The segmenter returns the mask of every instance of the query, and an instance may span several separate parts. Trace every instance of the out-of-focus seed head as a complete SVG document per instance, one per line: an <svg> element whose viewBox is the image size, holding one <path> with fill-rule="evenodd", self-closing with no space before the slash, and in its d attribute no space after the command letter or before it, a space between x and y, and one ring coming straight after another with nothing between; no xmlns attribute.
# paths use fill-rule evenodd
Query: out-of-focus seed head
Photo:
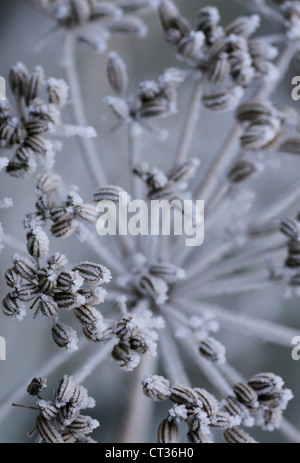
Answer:
<svg viewBox="0 0 300 463"><path fill-rule="evenodd" d="M41 191L43 193L48 193L54 191L55 191L59 188L61 181L61 179L59 175L53 173L47 172L45 172L38 177L37 184L37 190Z"/></svg>
<svg viewBox="0 0 300 463"><path fill-rule="evenodd" d="M207 359L213 362L224 363L226 359L226 351L224 346L218 341L215 338L209 337L202 340L199 345L199 351L201 355L202 355Z"/></svg>
<svg viewBox="0 0 300 463"><path fill-rule="evenodd" d="M57 106L57 107L61 107L65 105L67 101L68 97L69 88L65 81L62 79L49 78L47 81L47 88L49 99L49 103L51 103Z"/></svg>
<svg viewBox="0 0 300 463"><path fill-rule="evenodd" d="M236 183L240 183L253 176L257 171L257 167L254 163L244 160L240 160L235 163L230 170L227 175L230 182L235 184Z"/></svg>
<svg viewBox="0 0 300 463"><path fill-rule="evenodd" d="M117 94L122 96L126 92L128 85L128 76L126 66L123 60L119 56L116 52L110 52L108 56L107 69L107 76L110 84L113 89Z"/></svg>
<svg viewBox="0 0 300 463"><path fill-rule="evenodd" d="M224 431L223 436L226 442L229 443L258 443L251 436L242 430L238 428L234 427L231 428Z"/></svg>
<svg viewBox="0 0 300 463"><path fill-rule="evenodd" d="M29 77L29 73L26 67L23 63L18 62L11 68L9 76L10 86L13 93L17 98L21 98L25 96L27 92L28 83Z"/></svg>
<svg viewBox="0 0 300 463"><path fill-rule="evenodd" d="M39 66L38 65L30 76L28 83L28 86L26 96L26 102L28 106L30 105L31 101L35 99L39 94L41 90L42 85L45 83L45 79L44 72L43 68Z"/></svg>

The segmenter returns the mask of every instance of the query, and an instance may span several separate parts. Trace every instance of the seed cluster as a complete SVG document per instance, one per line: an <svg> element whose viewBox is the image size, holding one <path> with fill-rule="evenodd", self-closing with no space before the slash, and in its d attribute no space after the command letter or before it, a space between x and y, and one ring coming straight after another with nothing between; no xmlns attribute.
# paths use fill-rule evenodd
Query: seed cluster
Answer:
<svg viewBox="0 0 300 463"><path fill-rule="evenodd" d="M181 200L185 197L181 194L188 188L188 182L195 174L200 163L198 159L192 157L189 161L176 165L166 173L155 167L150 167L146 162L135 166L133 173L141 178L146 184L148 192L148 199L153 200L167 199L170 201L178 199Z"/></svg>
<svg viewBox="0 0 300 463"><path fill-rule="evenodd" d="M35 191L37 198L35 205L36 211L26 215L24 223L26 229L33 230L39 227L44 228L49 219L53 224L50 230L53 236L57 238L65 238L69 236L75 231L80 234L80 223L85 222L91 224L96 222L97 215L95 205L84 203L77 191L70 191L65 199L62 199L60 192L62 184L61 178L57 174L53 173L45 172L38 177L36 189Z"/></svg>
<svg viewBox="0 0 300 463"><path fill-rule="evenodd" d="M188 427L187 437L191 443L209 443L214 442L213 429L222 430L225 441L229 443L252 443L256 441L241 429L236 426L242 425L250 428L255 424L266 430L272 431L280 425L281 416L292 396L290 389L283 389L283 380L272 373L258 373L247 382L239 382L233 388L234 395L228 397L220 404L215 397L203 388L193 388L182 385L171 386L169 380L161 376L154 375L145 377L142 381L143 390L145 395L155 401L163 401L169 399L175 404L168 410L168 417L161 422L158 429L158 443L175 443L179 442L178 424L184 421Z"/></svg>
<svg viewBox="0 0 300 463"><path fill-rule="evenodd" d="M43 70L39 65L31 74L23 63L18 63L10 70L10 87L15 98L19 116L14 116L13 111L6 100L0 102L0 144L2 149L17 148L14 156L5 169L11 176L22 177L35 171L38 163L48 167L52 165L55 152L53 142L46 136L55 132L56 128L61 124L60 113L60 108L64 106L68 97L68 87L64 81L52 78L46 79ZM42 97L44 92L47 98Z"/></svg>
<svg viewBox="0 0 300 463"><path fill-rule="evenodd" d="M47 253L48 249L47 235L40 230L30 237L28 246L36 259L36 261L17 255L13 255L13 267L7 270L5 276L7 285L12 289L2 302L4 316L21 320L26 314L26 304L33 301L29 309L36 307L35 316L40 312L52 320L52 336L56 344L61 348L70 352L77 349L77 334L75 330L66 324L59 321L59 311L72 311L82 324L84 334L96 341L102 340L105 336L107 327L100 312L94 306L103 302L107 292L101 286L109 282L111 277L109 270L105 267L99 264L88 262L83 262L75 266L70 270L66 269L67 259L63 254L57 253L47 258L46 262L42 264L41 261ZM84 318L83 313L89 313L88 317Z"/></svg>
<svg viewBox="0 0 300 463"><path fill-rule="evenodd" d="M156 6L156 0L121 0L114 3L105 1L83 0L28 0L43 13L54 20L59 28L63 29L72 30L79 42L91 48L97 53L101 53L105 51L109 37L112 35L120 35L128 37L144 38L147 32L147 28L144 22L137 16L151 10Z"/></svg>
<svg viewBox="0 0 300 463"><path fill-rule="evenodd" d="M256 186L249 183L269 168L288 165L289 156L295 163L300 152L299 115L295 108L272 101L271 95L287 72L293 58L300 63L300 0L236 0L257 14L240 17L224 27L217 7L201 7L193 27L171 0L27 0L56 23L48 38L59 30L63 37L63 65L70 90L63 80L45 77L41 66L31 72L20 62L11 68L9 80L16 111L5 101L0 101L0 152L14 150L12 160L0 156L0 169L19 179L39 169L35 187L35 209L24 218L28 256L24 257L22 243L0 230L0 251L3 243L14 248L13 263L4 276L10 289L2 304L3 312L8 318L22 320L28 307L50 319L52 337L58 347L68 353L78 349L77 324L87 340L95 344L83 362L73 376L65 375L57 385L52 402L42 399L47 380L37 375L27 387L27 393L38 398L36 426L39 442L56 443L93 442L88 435L99 423L80 411L95 404L80 383L109 355L123 371L133 371L142 361L141 369L148 367L146 356L161 354L161 365L175 384L161 375L146 376L141 383L145 395L156 402L171 400L171 406L158 427L158 443L179 443L179 426L184 423L190 443L214 442L219 430L227 443L255 443L255 439L243 429L257 426L266 431L279 430L291 440L299 440L299 432L281 418L293 394L275 373L259 373L245 381L230 363L230 353L214 334L219 327L289 347L296 330L242 314L234 300L230 309L225 308L227 295L256 290L276 284L288 294L300 295L300 214L289 211L300 193L299 180L257 213L255 200ZM96 130L87 126L84 100L77 75L76 48L79 42L97 53L105 52L110 35L143 38L147 30L142 14L154 10L158 15L158 28L162 27L164 38L173 48L184 69L164 67L156 79L131 82L125 62L114 50L107 54L105 71L112 93L103 99L115 120L112 132L121 126L119 137L126 131L128 147L109 148L108 156L113 155L114 179L109 179L102 163L106 143L99 147L88 139L96 136ZM96 236L97 202L111 200L120 211L126 199L169 200L181 219L187 214L197 225L196 200L205 199L205 244L197 249L188 249L180 236L118 236L108 238ZM69 187L53 169L54 155L61 147L58 137L75 135L91 180L91 203L82 199L78 186ZM171 143L165 146L164 167L154 166L141 135L147 134L166 142L167 130L163 128L164 119L175 115L180 108L179 89L194 80L182 118L174 117L180 124L174 162L169 155ZM100 259L77 257L70 265L63 253L49 254L50 238L68 238L74 233ZM219 399L202 387L190 387L176 340L223 398ZM210 141L228 128L219 112L232 110L233 126L213 159ZM271 18L278 26L274 34L259 36L258 28L262 17ZM205 110L217 113L207 135L207 123L196 125L201 102ZM61 110L68 103L76 125L62 124ZM195 130L209 136L209 144L191 145ZM123 152L128 154L128 180L116 157ZM208 154L213 161L199 173L200 158ZM135 406L130 412L136 430L139 417ZM114 273L108 296L103 286L112 279L109 267ZM0 208L11 206L12 200L0 200ZM218 296L218 307L205 299ZM61 351L54 360L59 362L67 354ZM276 254L286 250L284 263ZM91 76L97 87L102 76ZM94 102L101 102L98 86ZM119 226L122 218L120 213L113 224ZM105 300L107 306L100 312L98 308ZM177 129L173 127L172 138L177 139ZM144 212L140 209L140 223Z"/></svg>
<svg viewBox="0 0 300 463"><path fill-rule="evenodd" d="M122 299L119 303L120 308L124 315L119 322L114 324L113 332L118 341L112 351L112 357L119 366L126 371L131 371L138 366L143 355L148 355L157 356L157 351L158 331L165 326L162 317L155 317L150 310L143 306L136 305L135 309L129 312L127 308L126 302Z"/></svg>
<svg viewBox="0 0 300 463"><path fill-rule="evenodd" d="M104 103L110 108L117 120L116 128L123 124L134 123L135 135L141 132L142 128L150 129L148 121L156 118L169 116L177 112L177 94L176 90L179 84L182 83L186 76L184 72L176 68L167 69L156 81L152 80L141 82L138 89L134 95L127 95L128 84L129 80L125 63L115 52L109 54L107 65L107 76L112 89L116 92L117 96L105 96Z"/></svg>
<svg viewBox="0 0 300 463"><path fill-rule="evenodd" d="M240 424L244 425L248 427L255 424L260 426L265 430L272 431L280 426L280 421L282 416L282 412L286 409L287 404L293 396L289 389L284 389L282 379L272 373L258 373L246 382L238 382L233 388L234 395L227 397L224 403L224 408L230 415L240 418Z"/></svg>
<svg viewBox="0 0 300 463"><path fill-rule="evenodd" d="M184 421L188 427L188 431L187 436L190 443L208 443L213 442L212 429L219 429L224 430L229 429L238 424L238 420L227 412L221 411L217 399L211 394L203 388L192 388L187 386L181 385L170 386L170 382L163 377L154 375L146 377L142 380L143 390L146 396L156 401L160 401L170 399L174 405L168 410L168 417L161 422L159 426L157 438L159 443L179 443L178 424Z"/></svg>
<svg viewBox="0 0 300 463"><path fill-rule="evenodd" d="M51 401L47 401L41 398L40 393L45 387L46 379L40 378L34 378L29 385L27 389L29 395L38 396L37 408L39 413L36 419L36 429L39 435L37 441L45 443L76 443L74 442L89 443L96 441L86 436L99 426L99 422L89 416L81 414L81 410L94 407L95 403L94 399L88 396L88 392L86 388L76 382L72 376L65 375L59 382L54 392L54 399Z"/></svg>
<svg viewBox="0 0 300 463"><path fill-rule="evenodd" d="M194 30L186 18L184 18L171 0L163 0L159 8L159 13L166 40L176 48L179 57L196 70L203 74L204 82L204 90L202 100L204 106L213 111L227 111L236 107L243 95L245 89L254 80L266 79L270 80L276 77L277 73L276 68L270 61L276 57L277 52L274 47L261 40L248 38L256 31L260 23L260 18L256 14L249 17L240 17L224 28L220 24L220 17L217 7L205 7L200 9L197 22Z"/></svg>

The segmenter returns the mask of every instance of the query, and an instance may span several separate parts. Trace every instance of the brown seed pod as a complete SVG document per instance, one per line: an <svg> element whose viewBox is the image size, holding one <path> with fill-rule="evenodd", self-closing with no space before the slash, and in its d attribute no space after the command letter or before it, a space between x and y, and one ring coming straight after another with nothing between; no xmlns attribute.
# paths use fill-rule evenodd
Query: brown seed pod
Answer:
<svg viewBox="0 0 300 463"><path fill-rule="evenodd" d="M59 382L56 389L55 394L55 401L56 405L60 408L60 407L65 405L69 402L70 402L74 394L75 389L76 387L76 383L73 377L72 376L64 375L64 376Z"/></svg>
<svg viewBox="0 0 300 463"><path fill-rule="evenodd" d="M113 89L117 94L122 95L126 92L128 85L128 78L126 66L123 60L119 56L116 52L111 52L108 54L107 69L107 76L110 84Z"/></svg>
<svg viewBox="0 0 300 463"><path fill-rule="evenodd" d="M256 407L256 409L258 405L257 400L257 394L249 385L249 384L242 382L238 382L240 383L235 384L233 388L234 391L236 396L240 402L251 408Z"/></svg>
<svg viewBox="0 0 300 463"><path fill-rule="evenodd" d="M53 300L53 298L49 296L46 296L41 298L41 300L39 304L39 308L40 310L46 317L51 318L55 317L58 314L59 310L57 303Z"/></svg>
<svg viewBox="0 0 300 463"><path fill-rule="evenodd" d="M28 86L26 96L26 102L27 106L29 106L31 101L35 99L38 96L42 86L44 82L44 72L42 68L43 67L37 66L34 71L31 75L28 82Z"/></svg>
<svg viewBox="0 0 300 463"><path fill-rule="evenodd" d="M99 284L109 282L111 277L109 270L105 267L103 265L85 261L75 266L72 270L74 271L78 271L80 275L85 281L92 282L98 282Z"/></svg>
<svg viewBox="0 0 300 463"><path fill-rule="evenodd" d="M34 377L28 386L27 389L27 391L30 395L37 396L47 387L47 378L37 377L38 378Z"/></svg>
<svg viewBox="0 0 300 463"><path fill-rule="evenodd" d="M184 405L188 407L192 407L197 405L198 396L197 396L196 392L192 388L182 385L177 385L179 386L174 386L171 388L171 392L170 399L175 403Z"/></svg>
<svg viewBox="0 0 300 463"><path fill-rule="evenodd" d="M251 436L239 428L233 427L231 429L227 429L223 434L224 438L227 443L258 443Z"/></svg>
<svg viewBox="0 0 300 463"><path fill-rule="evenodd" d="M218 341L214 338L210 337L208 337L204 339L199 343L199 353L207 359L213 362L225 363L225 357L226 351L224 346Z"/></svg>
<svg viewBox="0 0 300 463"><path fill-rule="evenodd" d="M72 352L78 349L78 344L77 346L78 341L77 334L75 330L69 326L65 324L60 322L56 322L52 328L52 335L53 339L58 346L62 349L69 351L67 352Z"/></svg>
<svg viewBox="0 0 300 463"><path fill-rule="evenodd" d="M142 381L143 391L145 395L155 401L161 401L165 400L169 398L171 393L169 380L168 380L162 376L154 375L145 377Z"/></svg>
<svg viewBox="0 0 300 463"><path fill-rule="evenodd" d="M52 423L51 421L47 420L44 416L40 415L39 414L36 420L36 427L38 431L44 442L49 443L64 443L62 436Z"/></svg>
<svg viewBox="0 0 300 463"><path fill-rule="evenodd" d="M168 419L164 419L160 424L158 428L157 437L157 442L160 443L179 443L179 435L177 423Z"/></svg>

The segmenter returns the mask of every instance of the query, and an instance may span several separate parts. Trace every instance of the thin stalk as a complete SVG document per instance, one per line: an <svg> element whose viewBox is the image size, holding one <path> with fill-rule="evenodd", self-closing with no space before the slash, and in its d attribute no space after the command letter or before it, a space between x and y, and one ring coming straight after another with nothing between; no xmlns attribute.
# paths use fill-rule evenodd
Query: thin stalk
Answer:
<svg viewBox="0 0 300 463"><path fill-rule="evenodd" d="M76 68L75 47L76 38L72 31L66 31L65 34L63 48L64 48L63 53L64 58L62 64L64 68L67 82L68 82L70 89L71 104L73 115L74 123L80 126L87 127L88 125L87 119L81 93L80 84L78 78L78 72ZM99 186L106 183L105 175L99 158L99 155L93 141L84 137L78 137L79 142L84 161L89 174L93 180L95 185Z"/></svg>
<svg viewBox="0 0 300 463"><path fill-rule="evenodd" d="M131 442L140 443L144 442L148 434L151 421L151 417L153 406L153 401L151 400L143 394L141 382L144 377L155 373L156 367L156 357L150 356L144 356L139 366L135 371L134 376L134 382L131 387L130 397L124 422L123 431L119 442L124 443L133 443Z"/></svg>
<svg viewBox="0 0 300 463"><path fill-rule="evenodd" d="M201 78L198 78L195 82L187 108L187 112L185 118L184 125L183 125L178 144L175 163L180 163L185 162L188 156L188 152L192 141L193 134L199 113L199 109L201 96L203 91L203 82Z"/></svg>
<svg viewBox="0 0 300 463"><path fill-rule="evenodd" d="M299 198L300 194L300 180L299 179L282 192L277 195L255 216L254 221L252 228L256 228L254 227L268 222L277 217L285 210L295 201Z"/></svg>
<svg viewBox="0 0 300 463"><path fill-rule="evenodd" d="M232 390L230 386L217 369L211 362L200 356L198 349L198 342L191 332L191 335L181 339L181 343L190 357L192 357L196 364L215 388L219 391L222 396L226 397L232 393ZM177 322L170 310L170 305L169 305L168 314L165 310L166 317L175 330L179 328L182 324L179 325L178 320ZM182 318L186 318L183 314Z"/></svg>
<svg viewBox="0 0 300 463"><path fill-rule="evenodd" d="M108 247L101 243L100 237L91 232L87 227L82 226L82 230L84 230L84 237L85 239L84 243L94 252L98 255L105 265L107 265L109 268L111 270L118 274L127 273L128 271L120 259L116 258L112 250L108 249Z"/></svg>
<svg viewBox="0 0 300 463"><path fill-rule="evenodd" d="M128 142L129 164L129 170L131 186L131 191L132 199L140 199L140 181L138 177L132 173L135 166L140 162L140 158L137 147L137 138L134 132L134 123L130 123L128 126Z"/></svg>
<svg viewBox="0 0 300 463"><path fill-rule="evenodd" d="M208 199L215 188L219 184L221 175L224 171L233 157L235 153L238 144L238 140L241 133L241 129L239 124L235 124L224 146L219 153L215 161L209 170L204 180L196 192L196 198L206 200ZM299 41L289 43L277 61L278 77L270 82L259 87L251 99L261 101L267 99L274 91L285 74L295 53L299 47Z"/></svg>
<svg viewBox="0 0 300 463"><path fill-rule="evenodd" d="M299 330L277 324L260 319L253 318L243 314L228 310L228 309L211 304L186 301L186 299L178 299L174 304L191 315L200 315L209 310L216 318L224 329L260 339L263 341L284 346L291 348L291 339L299 334Z"/></svg>
<svg viewBox="0 0 300 463"><path fill-rule="evenodd" d="M78 383L83 383L87 377L91 375L98 366L105 360L106 360L111 352L116 341L114 340L109 342L100 348L98 347L95 353L91 354L85 363L77 370L73 374L73 376Z"/></svg>
<svg viewBox="0 0 300 463"><path fill-rule="evenodd" d="M23 254L28 252L25 244L18 239L9 235L6 234L6 233L2 233L4 234L0 237L5 245L8 246L14 250L19 252Z"/></svg>
<svg viewBox="0 0 300 463"><path fill-rule="evenodd" d="M191 264L186 267L188 272L187 276L192 276L199 273L214 263L217 262L223 258L223 256L230 252L234 246L233 241L225 240L218 243L213 242L208 245L205 251L199 256ZM184 282L180 283L182 286Z"/></svg>
<svg viewBox="0 0 300 463"><path fill-rule="evenodd" d="M238 146L238 140L241 133L240 125L236 123L230 133L222 148L214 161L205 177L204 181L200 185L195 194L196 199L200 199L206 201L208 200L211 194L220 181L221 174L226 168L232 158L235 154L236 150Z"/></svg>
<svg viewBox="0 0 300 463"><path fill-rule="evenodd" d="M175 343L167 329L166 329L161 333L160 340L160 353L162 356L163 367L166 373L167 378L169 378L172 384L182 384L189 385L190 382L186 372L185 372L183 364L179 356Z"/></svg>
<svg viewBox="0 0 300 463"><path fill-rule="evenodd" d="M293 443L300 443L300 431L292 424L287 420L284 418L282 418L280 423L279 432L290 441Z"/></svg>
<svg viewBox="0 0 300 463"><path fill-rule="evenodd" d="M128 141L129 163L130 185L130 189L131 195L133 200L137 200L141 199L141 181L137 176L133 174L134 167L140 162L140 157L139 152L137 148L137 138L134 132L134 122L128 125ZM145 241L143 235L137 235L136 240L136 249L141 250Z"/></svg>
<svg viewBox="0 0 300 463"><path fill-rule="evenodd" d="M216 364L216 366L219 371L228 382L231 386L233 386L239 382L241 382L244 380L242 376L236 369L226 362L227 363L221 364Z"/></svg>
<svg viewBox="0 0 300 463"><path fill-rule="evenodd" d="M284 242L273 246L265 247L253 250L228 259L215 265L211 269L207 270L207 266L203 267L202 262L200 261L195 261L187 270L187 277L189 282L194 282L196 278L199 282L199 277L201 274L201 282L209 281L221 276L226 275L250 266L259 262L263 261L265 257L280 251L286 248L286 240Z"/></svg>
<svg viewBox="0 0 300 463"><path fill-rule="evenodd" d="M260 5L251 5L251 3L246 0L235 0L239 3L252 11L260 13L267 19L279 25L283 25L283 19L282 15L271 7L262 2L261 3Z"/></svg>
<svg viewBox="0 0 300 463"><path fill-rule="evenodd" d="M38 407L24 405L13 403L12 402L11 406L16 407L22 408L26 409L39 410Z"/></svg>
<svg viewBox="0 0 300 463"><path fill-rule="evenodd" d="M200 280L191 285L187 284L179 288L175 288L173 292L173 296L178 296L181 294L188 296L218 296L226 294L232 294L256 290L262 289L274 285L274 281L270 277L269 273L265 271L260 272L255 272L252 274L246 274L241 277L235 277L225 278L215 281L202 283Z"/></svg>
<svg viewBox="0 0 300 463"><path fill-rule="evenodd" d="M285 49L279 57L276 64L278 74L277 78L274 79L266 84L263 85L258 89L253 98L260 101L267 100L273 92L274 92L278 85L285 75L295 54L298 50L300 46L300 41L299 40L295 41L289 41Z"/></svg>
<svg viewBox="0 0 300 463"><path fill-rule="evenodd" d="M219 392L223 397L227 397L227 396L232 394L232 389L225 379L213 363L207 360L199 354L198 348L196 340L190 338L182 339L182 343L185 348L187 353L191 356L196 364L201 370L210 382Z"/></svg>

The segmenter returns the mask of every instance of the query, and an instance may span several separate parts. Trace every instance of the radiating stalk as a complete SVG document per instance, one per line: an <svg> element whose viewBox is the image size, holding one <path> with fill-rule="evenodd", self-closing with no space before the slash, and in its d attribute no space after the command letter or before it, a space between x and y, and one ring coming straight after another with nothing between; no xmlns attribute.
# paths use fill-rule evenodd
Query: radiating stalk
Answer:
<svg viewBox="0 0 300 463"><path fill-rule="evenodd" d="M67 82L69 84L71 101L74 123L79 126L86 127L88 126L85 110L81 94L80 86L78 78L78 70L76 69L75 46L76 38L72 31L66 31L65 34L63 46L64 47L63 54L64 55L62 64L64 68ZM97 187L106 183L105 175L101 164L99 155L93 141L84 137L78 137L78 139L85 164L91 178Z"/></svg>
<svg viewBox="0 0 300 463"><path fill-rule="evenodd" d="M89 356L85 363L83 363L81 367L73 373L74 379L79 383L83 383L87 377L91 375L94 371L102 362L108 358L111 352L116 341L114 340L107 343L101 347L97 346L97 348L95 352Z"/></svg>
<svg viewBox="0 0 300 463"><path fill-rule="evenodd" d="M141 382L145 376L154 374L156 369L156 357L150 356L144 356L142 359L140 364L133 374L133 382L130 389L130 397L126 409L126 414L123 425L123 431L119 442L124 443L141 443L146 441L148 436L151 422L151 417L153 405L153 401L151 400L143 394Z"/></svg>
<svg viewBox="0 0 300 463"><path fill-rule="evenodd" d="M194 85L188 105L184 123L180 136L177 149L175 163L181 163L186 161L188 154L197 120L199 116L199 110L201 97L203 90L203 82L201 78L197 78Z"/></svg>
<svg viewBox="0 0 300 463"><path fill-rule="evenodd" d="M269 322L261 319L257 319L216 305L205 303L190 302L184 299L174 301L174 305L178 306L187 313L191 315L201 315L203 312L208 311L215 315L216 319L224 329L260 339L266 342L282 345L291 348L291 339L299 334L299 330Z"/></svg>

